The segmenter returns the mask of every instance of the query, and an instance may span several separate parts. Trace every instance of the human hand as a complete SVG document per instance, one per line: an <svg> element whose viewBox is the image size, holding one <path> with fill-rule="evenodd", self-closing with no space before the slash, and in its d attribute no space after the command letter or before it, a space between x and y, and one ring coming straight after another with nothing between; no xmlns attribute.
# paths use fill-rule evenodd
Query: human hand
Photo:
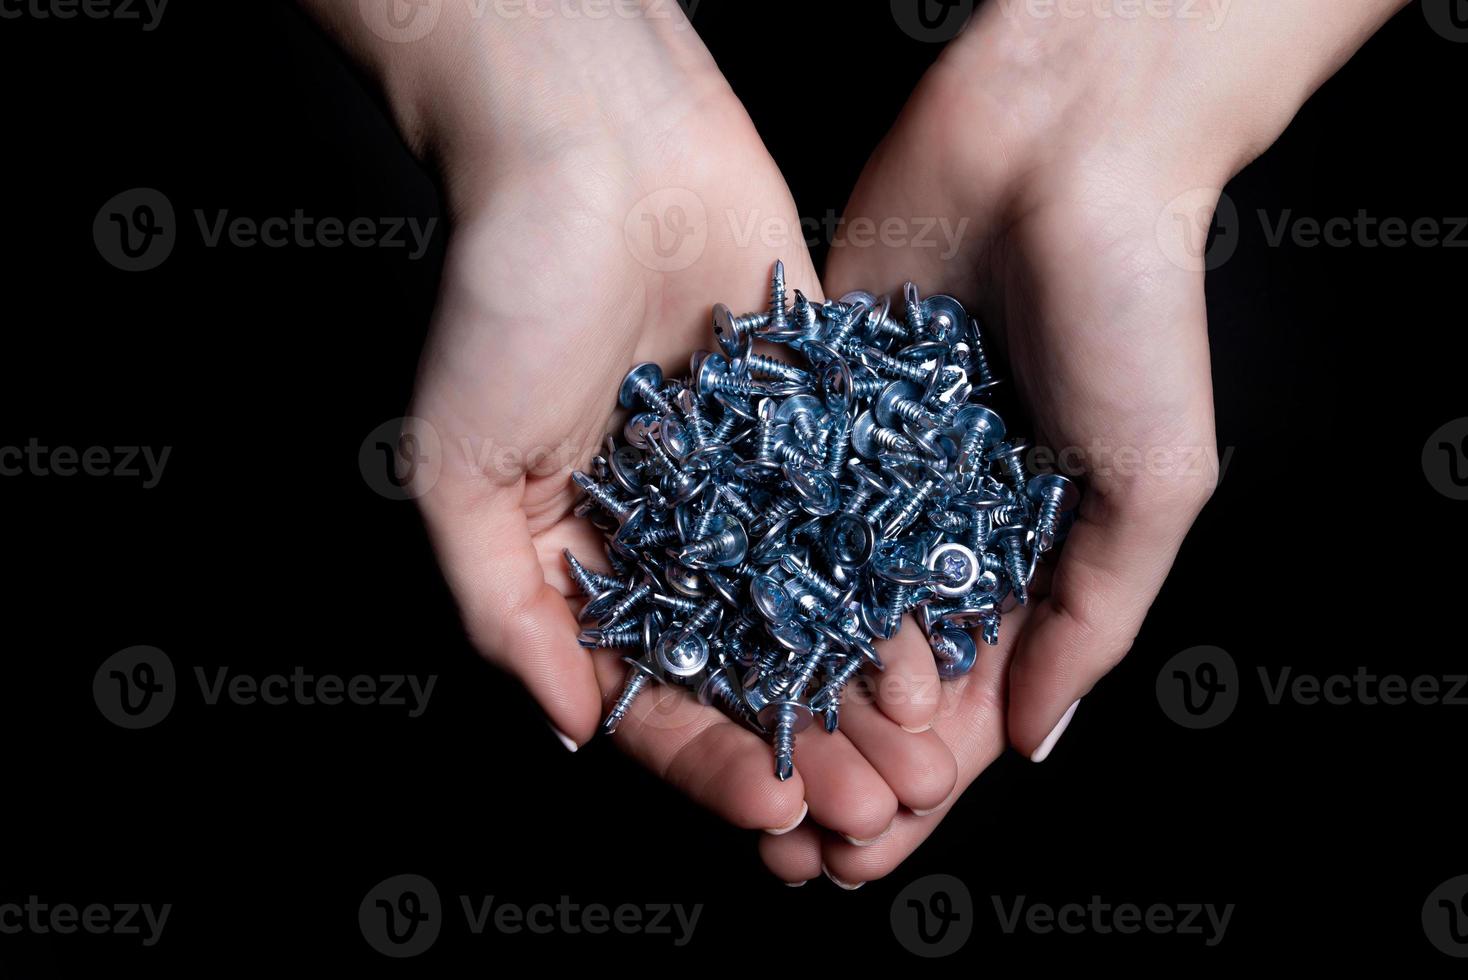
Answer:
<svg viewBox="0 0 1468 980"><path fill-rule="evenodd" d="M888 874L932 832L956 798L1009 745L1038 762L1048 756L1084 694L1127 653L1190 527L1218 481L1204 287L1204 241L1225 181L1275 139L1304 100L1401 2L1376 1L1320 30L1326 9L1282 11L1278 5L1237 4L1223 33L1177 22L1034 18L1003 4L985 6L929 72L859 181L845 219L964 222L962 244L955 255L934 248L837 245L824 278L829 293L918 282L926 294L950 293L975 310L1007 356L1013 391L1035 421L1034 441L1059 466L1084 477L1085 495L1053 572L1043 568L1029 604L1005 616L998 647L984 647L974 672L944 686L934 729L959 764L956 790L934 813L903 812L882 839L860 848L811 826L761 845L766 864L782 879L801 882L821 870L848 887ZM1292 55L1306 36L1315 44L1310 58Z"/></svg>
<svg viewBox="0 0 1468 980"><path fill-rule="evenodd" d="M739 104L691 32L649 22L615 18L553 23L553 31L492 39L485 69L456 73L453 88L426 117L413 114L425 100L399 97L400 119L419 151L439 161L456 221L439 306L410 416L438 443L445 465L420 499L438 554L475 646L523 683L570 747L588 740L628 674L618 651L589 652L577 646L579 596L567 573L564 549L601 568L602 536L572 511L578 492L571 479L621 424L615 394L629 366L649 360L679 374L692 351L711 345L710 306L719 299L741 309L765 309L769 272L778 257L785 261L789 286L821 300L810 258L799 240L740 235L757 219L792 232L800 226L782 178ZM856 840L880 836L903 806L934 806L948 795L956 776L952 756L932 732L906 733L900 726L924 728L937 703L934 696L891 706L852 705L838 734L802 736L795 776L777 781L765 741L679 690L653 686L638 697L614 738L626 751L702 804L742 828L778 831L792 829L808 812L825 827ZM934 668L921 639L909 638L900 651L884 651L890 675ZM509 95L496 70L513 63L517 92L541 93L532 101ZM471 66L479 56L472 50L435 58ZM414 66L396 77L433 78L432 67Z"/></svg>

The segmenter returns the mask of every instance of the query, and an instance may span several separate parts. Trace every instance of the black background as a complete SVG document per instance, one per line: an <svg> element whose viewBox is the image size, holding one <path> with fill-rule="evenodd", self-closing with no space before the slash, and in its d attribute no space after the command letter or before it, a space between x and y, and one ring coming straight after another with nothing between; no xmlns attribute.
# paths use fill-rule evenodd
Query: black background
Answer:
<svg viewBox="0 0 1468 980"><path fill-rule="evenodd" d="M152 33L120 20L0 19L0 80L4 94L4 383L0 385L0 445L173 447L157 488L119 477L7 476L1 479L9 625L0 690L4 752L0 900L174 904L157 947L119 936L0 935L0 976L71 976L97 967L223 973L273 967L385 971L511 968L530 957L613 970L679 958L743 972L926 965L902 949L887 922L897 891L927 874L956 874L975 897L974 936L947 965L1006 968L1067 962L1459 965L1430 946L1419 918L1429 892L1468 869L1463 840L1460 706L1267 703L1256 669L1439 676L1462 672L1463 507L1434 491L1423 473L1422 448L1437 427L1465 415L1461 286L1468 252L1448 248L1270 247L1258 216L1450 218L1468 213L1461 177L1462 72L1468 48L1436 34L1414 3L1308 105L1283 140L1227 190L1240 215L1236 254L1208 278L1219 435L1229 466L1128 659L1087 698L1052 759L1039 767L1010 754L978 780L931 839L890 878L848 895L820 880L790 891L762 871L749 835L726 828L600 742L568 756L524 698L467 647L413 504L384 500L358 472L358 450L370 430L404 412L435 294L446 229L422 262L390 249L205 248L192 228L194 208L248 216L441 216L441 201L355 74L288 3L174 3ZM885 3L839 6L702 0L694 22L747 105L808 216L841 210L864 156L831 149L875 145L938 46L904 35ZM205 706L191 690L193 668L286 673L298 665L315 674L436 673L439 682L423 718L384 708ZM704 912L688 949L659 936L468 935L457 909L461 893L509 902L703 903ZM1224 943L1208 949L1199 936L1004 934L992 903L1037 902L1236 903ZM409 871L432 879L450 918L433 950L404 964L380 957L358 931L357 904L377 881ZM186 690L162 725L126 732L103 719L89 691L104 658L138 643L167 651ZM180 214L180 244L159 270L124 274L99 256L91 226L104 201L134 186L163 190ZM1227 649L1243 674L1239 709L1218 728L1186 731L1160 710L1154 681L1169 657L1203 643ZM819 57L856 44L870 57Z"/></svg>

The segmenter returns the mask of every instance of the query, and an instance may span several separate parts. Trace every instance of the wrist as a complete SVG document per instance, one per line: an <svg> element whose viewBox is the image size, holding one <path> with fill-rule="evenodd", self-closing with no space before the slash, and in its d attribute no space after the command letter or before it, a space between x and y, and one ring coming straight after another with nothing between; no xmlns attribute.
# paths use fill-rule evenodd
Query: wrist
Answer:
<svg viewBox="0 0 1468 980"><path fill-rule="evenodd" d="M650 135L670 129L726 83L675 0L613 0L582 8L556 0L486 0L414 7L416 23L388 20L396 0L342 3L337 0L301 0L380 84L400 132L414 153L440 170L452 205L461 207L498 175L527 170L580 145L621 145L646 151Z"/></svg>
<svg viewBox="0 0 1468 980"><path fill-rule="evenodd" d="M934 73L949 90L988 102L988 118L1005 118L1008 137L1017 146L1047 157L1069 147L1132 155L1138 163L1222 185L1275 141L1307 99L1407 0L1362 0L1346 6L1330 0L1221 0L1197 4L1137 2L1133 0L1001 0L984 6L945 52Z"/></svg>

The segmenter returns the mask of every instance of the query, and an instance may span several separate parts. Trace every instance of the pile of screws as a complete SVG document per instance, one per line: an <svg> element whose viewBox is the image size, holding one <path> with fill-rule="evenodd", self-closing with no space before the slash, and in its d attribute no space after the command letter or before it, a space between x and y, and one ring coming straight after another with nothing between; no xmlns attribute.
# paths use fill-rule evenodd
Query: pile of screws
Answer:
<svg viewBox="0 0 1468 980"><path fill-rule="evenodd" d="M576 510L606 533L615 576L593 572L567 551L572 578L586 597L580 643L590 649L626 649L627 681L601 730L613 733L640 692L656 682L682 686L774 742L778 778L792 775L795 736L821 714L826 731L837 731L843 689L866 667L883 668L874 643L893 636L912 612L946 679L970 672L979 656L972 630L995 645L1003 612L1026 602L1037 559L1053 547L1080 492L1062 475L1027 476L1024 443L1007 438L1004 420L986 404L997 386L977 323L951 296L922 297L908 283L899 317L884 300L863 291L817 305L797 291L788 302L783 263L775 264L770 310L738 317L722 304L712 317L720 353L696 352L687 378L669 381L653 363L634 367L621 385L619 404L632 411L620 444L610 436L591 473L573 474L584 495ZM786 346L803 364L755 352L756 340Z"/></svg>

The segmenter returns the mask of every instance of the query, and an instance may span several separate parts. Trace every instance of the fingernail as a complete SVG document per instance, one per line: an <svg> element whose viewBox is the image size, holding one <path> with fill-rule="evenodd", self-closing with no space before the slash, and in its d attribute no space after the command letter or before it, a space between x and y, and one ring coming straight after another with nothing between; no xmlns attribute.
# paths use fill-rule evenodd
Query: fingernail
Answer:
<svg viewBox="0 0 1468 980"><path fill-rule="evenodd" d="M905 731L914 734L920 734L931 730L933 724L930 722L920 727L911 727L904 725L899 726Z"/></svg>
<svg viewBox="0 0 1468 980"><path fill-rule="evenodd" d="M927 809L923 809L909 808L911 813L915 816L924 817L937 812L947 806L952 798L952 793L949 798L946 798L935 807Z"/></svg>
<svg viewBox="0 0 1468 980"><path fill-rule="evenodd" d="M803 881L791 882L784 882L785 886L791 888L797 888L805 886L808 882L808 880L801 880Z"/></svg>
<svg viewBox="0 0 1468 980"><path fill-rule="evenodd" d="M848 835L842 834L843 838L849 843L857 847L864 847L869 846L874 843L885 837L892 828L893 824L889 824L883 831L871 839L861 840Z"/></svg>
<svg viewBox="0 0 1468 980"><path fill-rule="evenodd" d="M801 811L795 819L787 826L780 828L766 830L765 832L773 836L780 836L789 833L798 827L804 820L809 810L808 803L803 803Z"/></svg>
<svg viewBox="0 0 1468 980"><path fill-rule="evenodd" d="M578 751L578 746L576 742L553 725L547 722L548 727L561 743L569 752L574 753Z"/></svg>
<svg viewBox="0 0 1468 980"><path fill-rule="evenodd" d="M1030 757L1031 761L1037 763L1043 762L1050 754L1070 723L1080 702L1079 698L1067 710L1060 720Z"/></svg>
<svg viewBox="0 0 1468 980"><path fill-rule="evenodd" d="M821 866L823 874L834 884L838 887L844 890L851 891L858 889L863 886L866 882L860 882L853 884L846 883L835 876L823 862Z"/></svg>

